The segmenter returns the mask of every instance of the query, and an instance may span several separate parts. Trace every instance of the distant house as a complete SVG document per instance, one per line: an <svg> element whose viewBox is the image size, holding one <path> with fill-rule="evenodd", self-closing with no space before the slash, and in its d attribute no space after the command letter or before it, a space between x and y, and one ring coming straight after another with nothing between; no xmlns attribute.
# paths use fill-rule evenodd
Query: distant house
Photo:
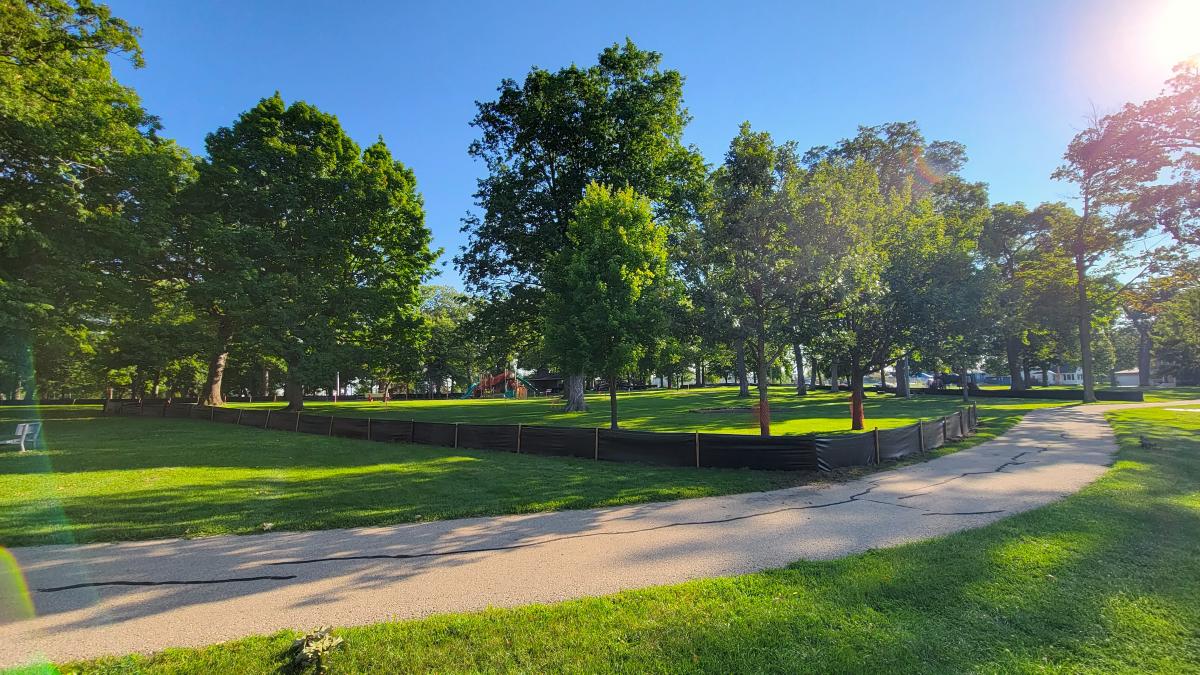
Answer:
<svg viewBox="0 0 1200 675"><path fill-rule="evenodd" d="M1064 370L1060 372L1056 370L1048 370L1045 376L1045 381L1050 385L1082 386L1083 380L1081 367L1074 370ZM1035 369L1031 371L1031 378L1033 383L1040 384L1043 382L1043 372L1039 369Z"/></svg>
<svg viewBox="0 0 1200 675"><path fill-rule="evenodd" d="M1140 380L1140 370L1136 368L1116 372L1117 381L1117 385L1122 387L1129 386L1139 386ZM1151 385L1156 385L1175 386L1175 379L1171 376L1166 376L1152 377L1150 378Z"/></svg>

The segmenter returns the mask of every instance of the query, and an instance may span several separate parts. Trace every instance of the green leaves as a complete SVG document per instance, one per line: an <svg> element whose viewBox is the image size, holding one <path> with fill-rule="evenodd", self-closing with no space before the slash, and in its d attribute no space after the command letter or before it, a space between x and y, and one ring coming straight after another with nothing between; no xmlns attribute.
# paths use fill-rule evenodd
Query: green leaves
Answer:
<svg viewBox="0 0 1200 675"><path fill-rule="evenodd" d="M556 256L546 275L547 298L544 322L547 349L566 372L592 373L610 376L628 374L658 336L664 313L662 290L667 286L666 229L654 222L649 201L627 188L614 190L594 182L588 186L566 231L567 247Z"/></svg>

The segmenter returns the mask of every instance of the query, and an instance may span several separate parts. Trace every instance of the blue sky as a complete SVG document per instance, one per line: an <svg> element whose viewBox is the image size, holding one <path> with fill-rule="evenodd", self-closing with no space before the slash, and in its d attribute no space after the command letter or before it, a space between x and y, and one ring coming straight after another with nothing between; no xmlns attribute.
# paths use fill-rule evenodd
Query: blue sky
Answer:
<svg viewBox="0 0 1200 675"><path fill-rule="evenodd" d="M302 99L336 115L352 137L365 146L381 134L396 156L415 170L436 245L447 249L440 283L459 284L450 259L465 239L459 228L482 168L467 156L475 100L490 99L502 77L521 78L533 64L552 69L573 63L591 64L602 47L630 36L641 47L662 52L665 64L685 74L685 101L693 117L685 138L717 164L741 120L805 147L830 143L853 133L857 125L917 119L929 138L961 140L968 148L967 178L988 182L993 201L1069 199L1070 187L1049 180L1065 146L1094 107L1102 113L1156 94L1175 62L1200 48L1200 0L1031 0L907 3L886 2L754 3L748 2L458 3L108 0L115 13L142 28L146 67L138 71L118 62L117 77L138 90L149 110L162 118L165 135L202 154L204 136L278 89L287 101Z"/></svg>

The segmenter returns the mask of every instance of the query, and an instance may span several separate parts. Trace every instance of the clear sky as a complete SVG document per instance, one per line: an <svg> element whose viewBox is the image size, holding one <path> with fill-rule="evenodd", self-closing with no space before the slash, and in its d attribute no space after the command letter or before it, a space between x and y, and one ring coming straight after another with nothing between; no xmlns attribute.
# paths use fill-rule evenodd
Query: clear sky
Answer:
<svg viewBox="0 0 1200 675"><path fill-rule="evenodd" d="M533 64L553 70L571 63L592 64L602 47L627 38L663 54L665 65L685 75L685 101L693 117L684 140L699 147L709 163L718 163L741 120L805 147L830 143L854 133L857 125L917 119L928 138L963 141L969 154L966 178L988 182L992 200L1036 202L1069 198L1071 188L1048 179L1066 145L1093 108L1103 113L1157 94L1175 62L1200 51L1200 0L984 0L933 2L625 2L374 2L107 0L115 14L142 28L146 67L138 71L118 62L117 77L138 90L150 112L161 117L165 133L195 153L203 153L204 136L278 89L287 101L305 100L335 115L362 146L382 135L396 156L415 170L436 245L445 248L441 283L459 284L450 259L465 240L458 227L483 168L467 156L475 100L491 99L501 78L521 79Z"/></svg>

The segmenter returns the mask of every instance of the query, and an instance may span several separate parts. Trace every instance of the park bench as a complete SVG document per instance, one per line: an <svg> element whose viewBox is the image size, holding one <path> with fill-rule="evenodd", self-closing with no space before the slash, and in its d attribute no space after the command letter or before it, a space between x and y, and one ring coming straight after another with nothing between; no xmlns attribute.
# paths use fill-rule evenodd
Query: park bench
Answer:
<svg viewBox="0 0 1200 675"><path fill-rule="evenodd" d="M0 438L0 445L19 445L21 451L26 451L26 443L36 443L40 434L41 428L41 422L28 422L17 424L14 432L10 437Z"/></svg>

